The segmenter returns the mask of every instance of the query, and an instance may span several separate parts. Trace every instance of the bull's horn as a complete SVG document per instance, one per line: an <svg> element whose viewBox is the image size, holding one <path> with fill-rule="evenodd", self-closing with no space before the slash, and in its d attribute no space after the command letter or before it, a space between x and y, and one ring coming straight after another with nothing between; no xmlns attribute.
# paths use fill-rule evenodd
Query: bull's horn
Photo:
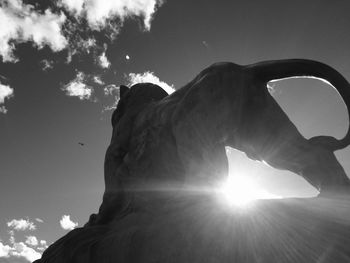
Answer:
<svg viewBox="0 0 350 263"><path fill-rule="evenodd" d="M310 139L311 142L321 144L333 151L345 148L350 144L350 84L338 71L327 65L316 61L301 59L289 59L285 60L280 60L266 61L246 66L246 69L252 72L258 81L267 82L273 80L294 77L313 77L320 78L329 82L339 93L347 107L349 118L349 125L348 130L344 138L340 140L335 139L334 137L326 136L318 136Z"/></svg>

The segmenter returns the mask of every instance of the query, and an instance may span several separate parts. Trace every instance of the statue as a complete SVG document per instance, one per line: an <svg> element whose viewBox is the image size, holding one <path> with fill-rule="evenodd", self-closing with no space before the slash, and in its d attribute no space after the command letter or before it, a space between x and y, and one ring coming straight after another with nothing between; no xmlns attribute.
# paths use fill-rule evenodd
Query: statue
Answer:
<svg viewBox="0 0 350 263"><path fill-rule="evenodd" d="M160 202L158 197L165 193L181 194L186 189L206 189L215 186L228 175L228 162L224 146L229 146L246 153L253 160L262 161L275 168L291 171L303 177L311 184L320 191L320 196L331 196L335 193L350 194L350 181L334 154L335 150L343 149L350 144L350 129L342 140L327 136L319 136L308 139L304 138L269 93L267 89L267 82L272 80L297 76L312 76L329 81L337 90L343 99L350 114L350 85L336 70L322 63L303 59L286 60L268 61L245 66L228 63L217 63L205 69L186 85L170 95L156 85L149 83L137 84L129 88L125 86L120 86L120 100L112 118L113 133L111 143L107 150L105 158L105 191L102 204L97 215L92 215L83 229L76 230L77 240L81 240L86 233L95 233L94 241L102 239L106 232L113 233L122 241L123 226L136 227L138 220L146 220L141 215L150 216L149 211L166 209L166 206L172 207L172 198L165 199ZM60 249L59 245L45 252L43 258L48 259L54 249ZM115 228L122 232L107 232ZM130 260L121 262L144 262ZM70 240L69 233L64 240ZM87 245L91 241L81 241ZM138 247L132 247L136 252ZM191 262L197 262L192 258Z"/></svg>
<svg viewBox="0 0 350 263"><path fill-rule="evenodd" d="M350 108L350 87L348 82L335 70L321 63L307 60L284 60L263 62L242 67L232 63L221 63L215 64L202 71L194 80L170 96L159 87L153 84L137 84L129 89L125 85L121 87L119 104L113 115L113 132L112 141L106 153L105 170L106 191L99 214L103 216L97 220L94 216L92 222L114 217L110 210L120 210L119 206L129 207L122 184L130 184L123 180L131 181L133 185L124 185L129 188L151 185L155 183L204 186L221 181L227 174L229 168L224 146L230 146L246 153L249 158L264 162L278 169L288 170L302 176L323 194L342 189L349 191L350 181L334 155L334 151L346 147L350 142L349 131L344 139L339 141L332 137L323 136L305 139L268 92L266 86L268 81L295 76L310 76L322 78L332 83ZM147 159L145 166L142 162L146 155ZM147 174L149 165L153 168L148 170L153 174ZM138 178L131 179L134 173Z"/></svg>

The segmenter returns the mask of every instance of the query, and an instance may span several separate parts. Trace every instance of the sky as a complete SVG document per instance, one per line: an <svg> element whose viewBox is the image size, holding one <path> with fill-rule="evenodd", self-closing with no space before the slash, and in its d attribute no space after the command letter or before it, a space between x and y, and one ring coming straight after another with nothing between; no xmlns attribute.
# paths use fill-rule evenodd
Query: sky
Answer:
<svg viewBox="0 0 350 263"><path fill-rule="evenodd" d="M169 92L180 88L196 76L201 70L215 62L228 61L243 65L265 60L293 58L306 58L323 62L337 69L346 79L350 80L350 19L349 15L350 5L348 1L311 0L307 1L254 0L193 0L116 0L112 1L94 0L68 0L48 1L0 0L0 245L0 262L27 262L39 257L45 248L70 230L85 224L90 214L96 212L102 200L103 188L103 166L104 154L109 142L112 130L110 118L118 98L118 87L144 81L157 83ZM340 138L345 135L349 123L345 106L332 87L318 80L306 79L294 79L275 82L271 93L306 138L323 134ZM283 197L307 197L314 196L318 193L300 177L288 172L278 171L247 159L244 154L228 149L230 173L250 177L263 189L272 194ZM350 148L335 152L349 176L350 172Z"/></svg>

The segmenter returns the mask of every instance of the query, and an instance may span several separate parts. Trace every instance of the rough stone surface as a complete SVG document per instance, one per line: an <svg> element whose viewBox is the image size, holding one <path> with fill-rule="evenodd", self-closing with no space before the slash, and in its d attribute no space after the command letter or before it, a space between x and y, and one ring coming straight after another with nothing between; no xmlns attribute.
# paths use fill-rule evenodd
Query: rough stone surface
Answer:
<svg viewBox="0 0 350 263"><path fill-rule="evenodd" d="M349 200L349 180L333 152L350 144L350 132L341 140L325 136L305 139L267 91L266 84L269 80L294 76L314 76L326 79L336 87L346 104L350 106L350 85L339 73L324 64L307 60L288 60L264 62L247 66L241 66L231 63L218 63L204 70L193 80L185 86L169 96L158 86L151 84L137 84L130 88L123 86L120 90L120 101L112 118L113 132L111 143L106 153L104 170L105 178L105 193L98 214L92 215L84 227L72 231L49 247L38 262L231 262L350 262L350 252L348 246L350 239ZM218 201L213 189L228 174L228 164L224 146L230 146L246 153L249 158L267 163L275 168L289 170L302 176L321 191L321 197L305 200L295 199L260 201L247 210L229 208Z"/></svg>
<svg viewBox="0 0 350 263"><path fill-rule="evenodd" d="M142 210L136 211L108 225L87 227L73 230L46 250L42 262L133 262L137 263L172 262L210 263L215 262L253 262L266 263L277 262L302 263L319 262L346 263L350 262L350 211L349 200L333 200L318 198L306 200L291 199L267 201L262 199L246 210L233 207L229 208L208 195L185 195L181 197L164 197L144 206Z"/></svg>

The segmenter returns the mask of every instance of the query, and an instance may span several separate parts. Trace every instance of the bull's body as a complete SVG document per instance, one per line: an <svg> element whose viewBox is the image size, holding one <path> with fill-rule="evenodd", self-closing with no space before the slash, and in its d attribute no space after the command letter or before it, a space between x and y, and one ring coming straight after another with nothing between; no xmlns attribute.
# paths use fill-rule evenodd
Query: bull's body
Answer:
<svg viewBox="0 0 350 263"><path fill-rule="evenodd" d="M266 81L293 76L316 76L327 80L336 87L349 109L350 101L350 87L346 80L338 73L326 65L311 61L299 60L266 62L247 66L240 66L230 63L216 64L204 70L192 81L169 96L158 86L151 84L137 84L130 88L122 87L120 101L112 119L113 129L112 140L105 157L105 180L106 186L103 202L97 215L93 215L86 226L72 231L49 247L38 262L89 262L249 262L326 262L330 263L349 262L349 199L327 199L262 201L258 207L249 213L232 213L218 204L210 194L201 192L197 195L186 195L185 188L189 186L199 189L213 186L227 176L228 164L224 146L231 146L246 153L251 159L263 161L276 168L289 170L302 176L323 193L328 193L342 189L348 193L349 180L333 154L334 150L341 149L349 144L349 132L341 141L327 136L305 139L270 95L266 87Z"/></svg>
<svg viewBox="0 0 350 263"><path fill-rule="evenodd" d="M294 76L313 76L325 79L338 89L348 106L350 98L350 87L346 80L335 70L321 63L305 60L288 60L267 62L246 66L241 66L231 63L221 63L215 64L202 71L195 79L168 97L161 88L152 84L137 84L129 90L124 87L118 107L114 115L112 140L106 154L105 165L105 175L106 189L103 203L100 209L100 218L110 219L116 211L126 211L130 204L137 206L137 196L145 190L161 189L165 190L189 187L212 187L225 178L228 172L228 163L224 146L229 146L244 152L249 158L264 162L278 169L288 170L302 176L322 193L340 189L348 191L350 185L349 180L334 154L334 150L343 148L349 144L349 132L344 139L339 141L331 137L322 136L307 140L301 134L269 93L267 89L267 81Z"/></svg>

